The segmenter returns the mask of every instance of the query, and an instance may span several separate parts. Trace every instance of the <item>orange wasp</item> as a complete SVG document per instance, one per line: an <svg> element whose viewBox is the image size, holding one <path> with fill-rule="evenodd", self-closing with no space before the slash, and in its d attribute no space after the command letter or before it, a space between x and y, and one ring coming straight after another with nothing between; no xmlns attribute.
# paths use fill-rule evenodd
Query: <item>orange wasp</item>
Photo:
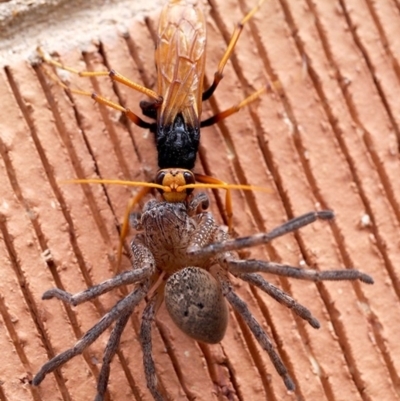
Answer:
<svg viewBox="0 0 400 401"><path fill-rule="evenodd" d="M165 6L161 13L159 24L155 54L155 62L157 70L157 92L137 84L113 70L96 72L88 71L80 71L65 66L46 55L39 49L42 58L48 63L81 76L91 77L108 75L113 81L119 82L150 97L151 101L141 101L140 106L145 116L156 120L156 122L147 122L130 110L97 94L70 88L57 79L59 84L70 92L91 97L98 102L122 112L136 125L150 130L155 136L159 169L153 183L97 179L73 180L74 183L110 183L144 187L130 203L125 218L121 236L125 238L128 228L128 216L133 207L153 188L157 188L167 202L184 202L195 188L219 188L226 189L226 210L230 228L232 211L229 189L264 189L246 185L231 185L212 177L193 173L200 140L200 129L213 124L229 116L256 99L267 90L267 85L238 104L205 120L201 121L202 102L210 98L223 77L223 70L232 53L244 26L265 0L260 0L256 6L237 24L224 55L220 62L212 84L207 90L203 91L205 68L206 26L204 16L200 8L188 0L170 0Z"/></svg>

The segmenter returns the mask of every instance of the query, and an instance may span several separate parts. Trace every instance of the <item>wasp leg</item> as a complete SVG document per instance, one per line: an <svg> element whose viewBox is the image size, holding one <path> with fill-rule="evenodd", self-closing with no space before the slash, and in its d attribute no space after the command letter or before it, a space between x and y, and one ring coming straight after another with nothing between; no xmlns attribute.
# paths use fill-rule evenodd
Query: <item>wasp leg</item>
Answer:
<svg viewBox="0 0 400 401"><path fill-rule="evenodd" d="M158 100L155 100L151 101L141 100L139 104L143 114L144 115L149 118L156 120L157 118L157 111L160 106L163 103Z"/></svg>
<svg viewBox="0 0 400 401"><path fill-rule="evenodd" d="M114 109L123 113L136 125L142 128L148 129L152 129L154 124L148 122L144 120L134 113L129 109L124 107L119 104L112 101L102 96L95 93L90 93L91 98L97 102L106 106Z"/></svg>
<svg viewBox="0 0 400 401"><path fill-rule="evenodd" d="M234 114L247 105L252 102L259 98L263 93L270 89L270 85L268 84L246 98L238 104L227 109L205 120L201 121L200 127L206 127L214 124Z"/></svg>
<svg viewBox="0 0 400 401"><path fill-rule="evenodd" d="M135 197L130 200L126 208L122 226L120 234L120 238L117 255L117 266L119 267L121 262L122 252L124 242L126 238L129 233L130 221L130 215L135 206L150 192L151 188L143 187L138 193Z"/></svg>
<svg viewBox="0 0 400 401"><path fill-rule="evenodd" d="M219 63L217 70L214 76L214 80L211 86L207 90L203 92L202 97L202 101L209 99L214 92L223 77L223 71L227 62L231 56L238 40L242 32L244 26L253 16L258 10L262 4L266 0L259 0L256 6L252 9L249 12L237 25L232 35L229 43L224 55Z"/></svg>
<svg viewBox="0 0 400 401"><path fill-rule="evenodd" d="M39 47L37 50L40 56L45 63L52 66L69 72L82 77L92 77L109 76L111 80L120 83L144 94L155 100L155 103L162 103L162 98L154 91L132 81L114 70L104 71L81 71L67 66L55 60L46 53ZM97 102L124 113L134 123L140 127L150 129L153 124L145 121L130 110L110 100L91 92L72 88L62 82L56 75L52 74L46 69L43 70L53 81L66 90L74 94L91 97Z"/></svg>

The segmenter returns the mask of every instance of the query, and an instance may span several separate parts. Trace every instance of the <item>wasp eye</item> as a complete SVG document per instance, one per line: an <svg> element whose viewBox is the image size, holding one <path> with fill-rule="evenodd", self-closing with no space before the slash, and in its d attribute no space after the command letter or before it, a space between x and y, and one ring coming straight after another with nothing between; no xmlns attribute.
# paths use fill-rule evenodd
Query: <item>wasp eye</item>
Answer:
<svg viewBox="0 0 400 401"><path fill-rule="evenodd" d="M195 182L195 178L193 173L189 171L185 171L183 174L185 183L188 184L194 184Z"/></svg>
<svg viewBox="0 0 400 401"><path fill-rule="evenodd" d="M167 173L166 172L161 170L161 171L158 172L155 179L155 183L160 185L164 185L164 181L163 183L165 177Z"/></svg>

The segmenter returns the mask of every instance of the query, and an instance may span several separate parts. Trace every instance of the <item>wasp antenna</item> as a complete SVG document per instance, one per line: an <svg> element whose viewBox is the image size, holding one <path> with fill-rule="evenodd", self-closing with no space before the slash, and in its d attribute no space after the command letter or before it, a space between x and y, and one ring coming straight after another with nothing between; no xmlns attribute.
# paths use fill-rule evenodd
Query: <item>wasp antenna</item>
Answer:
<svg viewBox="0 0 400 401"><path fill-rule="evenodd" d="M138 182L125 180L105 179L73 179L69 180L63 180L59 183L66 184L98 184L117 185L121 185L135 187L142 187L159 189L165 192L171 192L171 188L167 186L149 182Z"/></svg>
<svg viewBox="0 0 400 401"><path fill-rule="evenodd" d="M246 24L254 15L259 9L266 0L259 0L257 4L250 10L246 16L242 19L241 24L242 25Z"/></svg>
<svg viewBox="0 0 400 401"><path fill-rule="evenodd" d="M208 183L196 183L194 184L187 184L179 187L179 191L182 191L186 189L196 189L194 188L203 189L223 189L227 190L234 189L239 190L258 191L272 193L271 189L266 187L262 187L250 185L233 184L221 183L216 184Z"/></svg>

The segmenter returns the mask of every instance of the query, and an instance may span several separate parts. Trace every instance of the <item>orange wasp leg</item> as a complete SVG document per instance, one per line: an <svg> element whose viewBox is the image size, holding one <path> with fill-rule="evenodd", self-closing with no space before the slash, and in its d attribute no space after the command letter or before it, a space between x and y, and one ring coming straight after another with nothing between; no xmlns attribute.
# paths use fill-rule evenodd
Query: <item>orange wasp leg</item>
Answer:
<svg viewBox="0 0 400 401"><path fill-rule="evenodd" d="M137 195L130 200L127 206L125 211L124 218L120 234L120 239L117 256L117 265L119 268L120 264L122 255L122 250L124 242L129 232L129 218L132 211L137 204L150 192L152 188L148 187L144 187L139 191Z"/></svg>
<svg viewBox="0 0 400 401"><path fill-rule="evenodd" d="M112 80L120 83L146 95L153 99L155 105L162 103L162 97L152 90L147 88L132 81L120 74L114 70L104 71L80 71L74 68L69 67L53 59L40 48L37 49L40 56L46 64L52 65L52 66L69 72L82 77L92 77L109 76ZM104 97L91 92L72 88L65 84L57 77L51 74L45 69L46 74L54 81L63 88L74 94L91 97L97 102L119 111L127 115L130 120L137 125L143 128L149 128L153 125L145 121L130 110Z"/></svg>
<svg viewBox="0 0 400 401"><path fill-rule="evenodd" d="M229 43L224 55L219 63L218 68L214 76L214 80L211 86L207 90L203 92L202 97L202 101L209 99L214 92L223 77L223 71L227 62L231 56L233 52L237 42L242 32L244 26L253 16L258 10L264 2L266 0L259 0L256 6L252 9L249 12L237 25L232 35Z"/></svg>
<svg viewBox="0 0 400 401"><path fill-rule="evenodd" d="M227 109L201 122L200 127L206 127L212 125L222 120L239 111L240 109L259 98L263 93L270 89L270 85L268 84L246 98L238 104Z"/></svg>

